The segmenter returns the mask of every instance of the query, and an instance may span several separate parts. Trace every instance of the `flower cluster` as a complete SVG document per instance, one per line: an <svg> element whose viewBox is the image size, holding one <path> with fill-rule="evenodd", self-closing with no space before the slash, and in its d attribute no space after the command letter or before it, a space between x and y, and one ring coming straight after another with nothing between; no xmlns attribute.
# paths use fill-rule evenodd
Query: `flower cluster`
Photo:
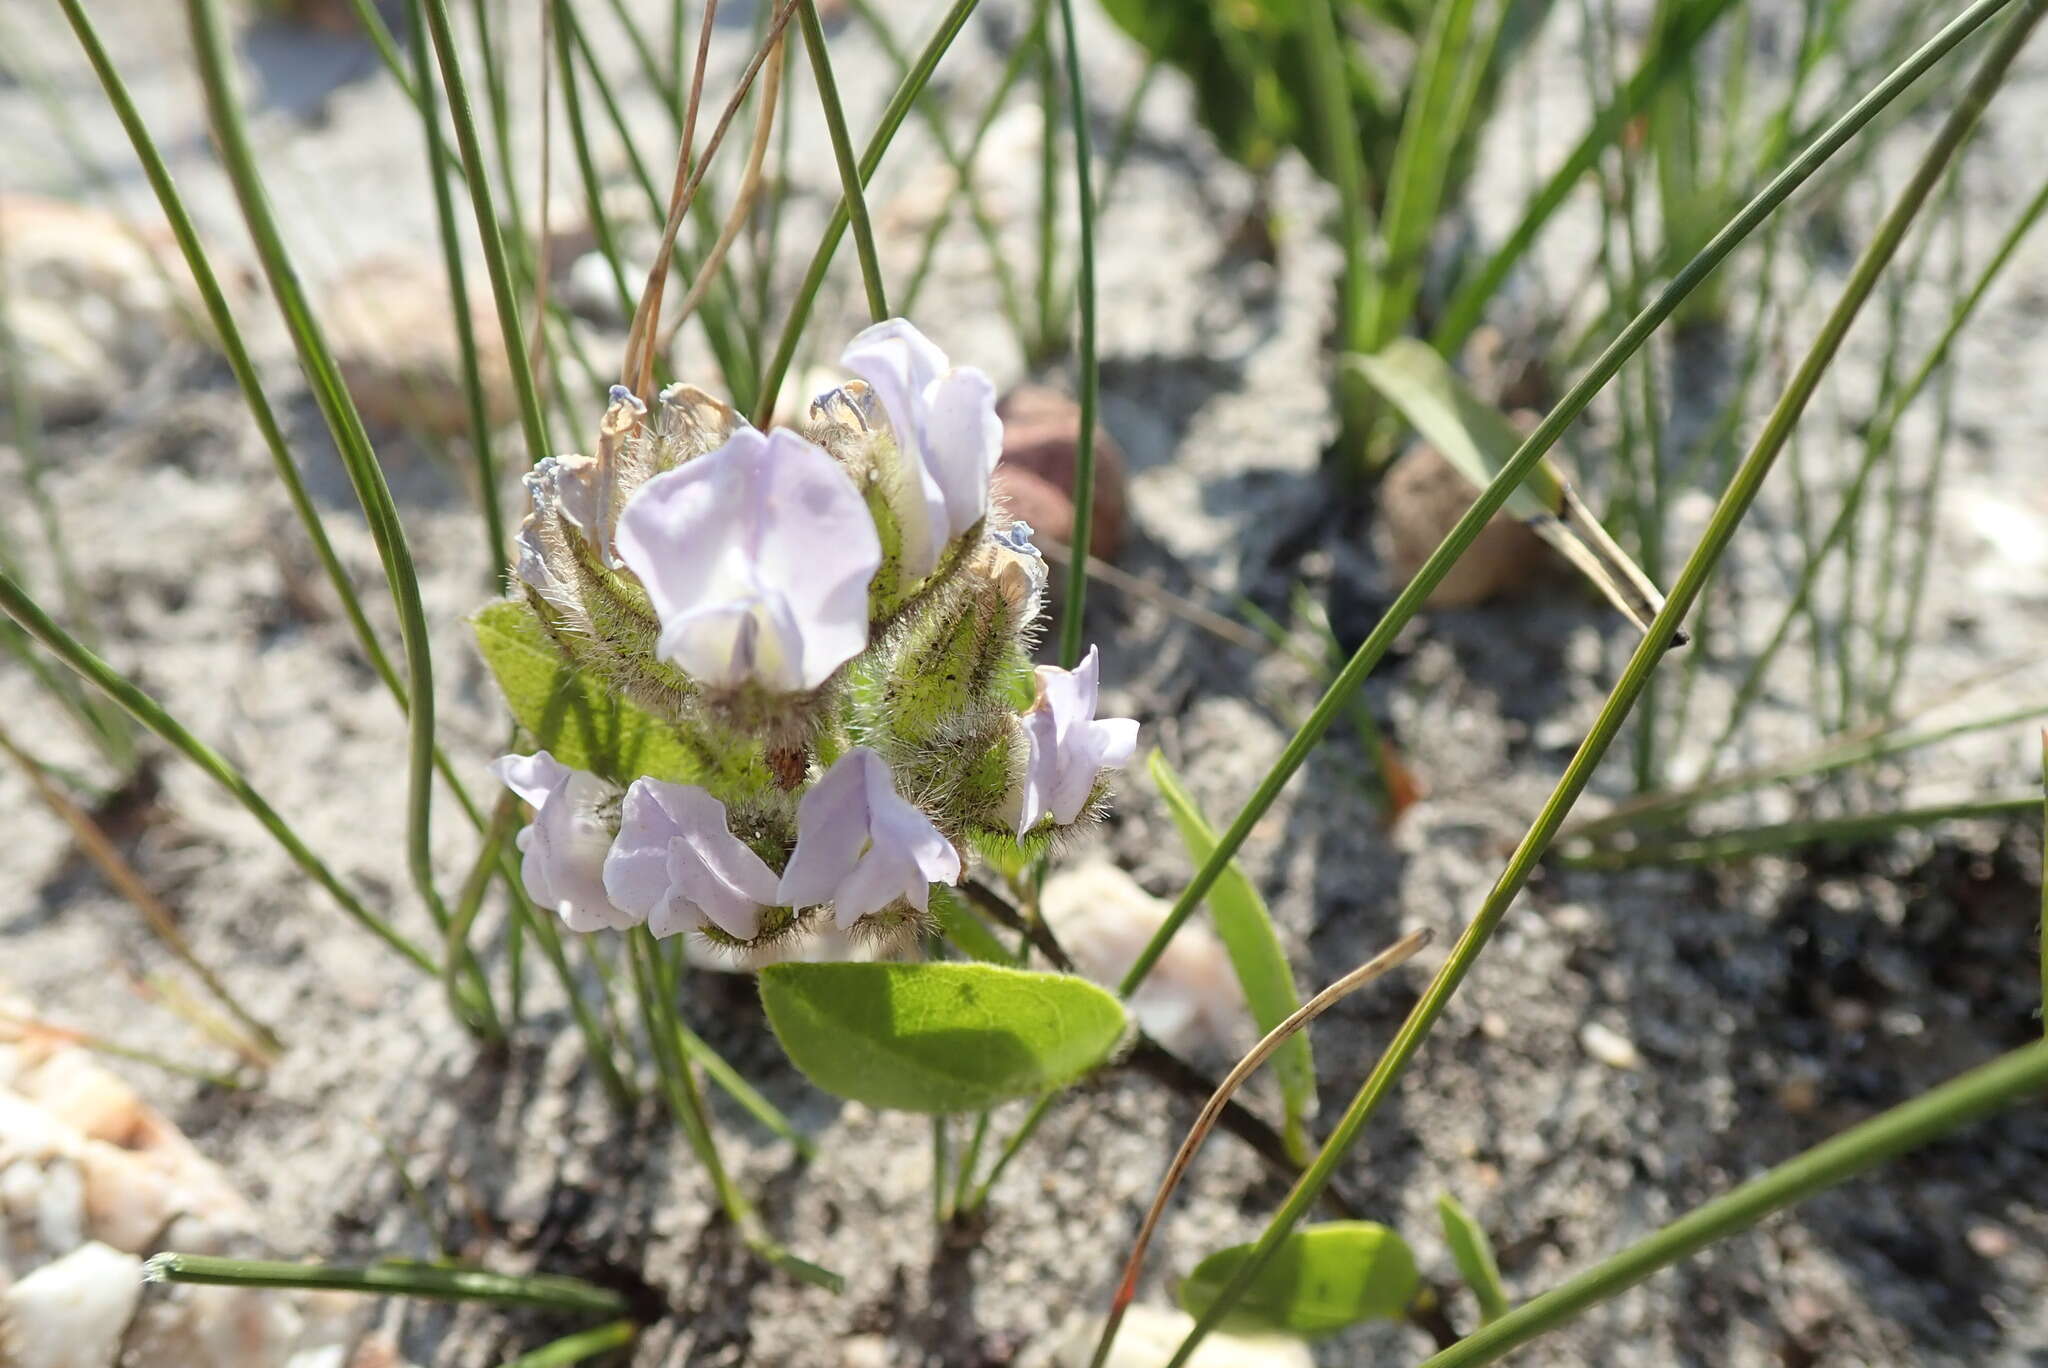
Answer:
<svg viewBox="0 0 2048 1368"><path fill-rule="evenodd" d="M687 384L664 389L652 406L615 387L594 455L548 458L526 477L533 506L520 531L516 566L526 605L563 661L610 699L659 728L677 760L661 773L590 773L543 751L500 758L493 771L535 814L518 838L527 890L577 931L645 925L657 937L693 930L728 946L764 947L831 918L838 928L885 935L921 924L935 883L954 884L973 851L1016 857L1099 813L1107 774L1133 755L1137 723L1096 717L1099 657L1093 649L1075 671L1030 664L1029 647L1046 575L1028 528L991 507L989 486L1003 440L989 377L948 358L907 321L890 319L859 334L841 360L859 378L814 400L802 430L755 431L730 407Z"/></svg>

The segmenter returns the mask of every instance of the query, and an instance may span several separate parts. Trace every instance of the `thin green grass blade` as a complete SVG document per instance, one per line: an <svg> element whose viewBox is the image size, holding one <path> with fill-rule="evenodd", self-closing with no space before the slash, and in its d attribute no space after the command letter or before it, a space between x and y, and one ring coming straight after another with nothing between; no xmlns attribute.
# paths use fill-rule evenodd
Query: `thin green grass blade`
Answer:
<svg viewBox="0 0 2048 1368"><path fill-rule="evenodd" d="M431 785L437 755L431 648L415 567L396 506L359 416L296 275L258 173L243 114L229 76L229 53L218 0L188 0L187 14L216 142L272 291L371 529L399 619L408 679L409 778L407 864L413 883L438 928L445 928L449 914L435 887L431 850ZM488 984L479 974L470 983L480 1008L471 1025L483 1025Z"/></svg>
<svg viewBox="0 0 2048 1368"><path fill-rule="evenodd" d="M1599 111L1580 142L1534 196L1510 235L1479 270L1467 277L1454 293L1431 337L1431 344L1447 356L1455 354L1482 319L1485 310L1511 272L1534 243L1545 225L1658 90L1668 81L1684 76L1695 50L1736 0L1694 0L1664 34L1665 41L1650 50L1615 100ZM1699 255L1710 253L1711 243Z"/></svg>
<svg viewBox="0 0 2048 1368"><path fill-rule="evenodd" d="M464 74L451 29L446 0L422 0L463 165L470 170L467 183L494 299L530 462L535 465L550 454L515 289Z"/></svg>
<svg viewBox="0 0 2048 1368"><path fill-rule="evenodd" d="M1689 292L1780 205L1895 98L2012 0L1976 0L1842 115L1780 173L1685 266L1621 332L1535 428L1392 603L1327 690L1218 843L1218 851L1184 890L1156 935L1127 972L1118 990L1127 997L1150 971L1165 946L1342 711L1347 702L1486 523L1525 480L1560 435Z"/></svg>
<svg viewBox="0 0 2048 1368"><path fill-rule="evenodd" d="M842 202L846 205L872 322L881 322L890 317L882 276L862 184L835 79L831 67L828 47L814 0L802 0L797 15L842 185Z"/></svg>
<svg viewBox="0 0 2048 1368"><path fill-rule="evenodd" d="M414 42L414 74L441 245L461 363L461 376L478 497L486 541L486 583L501 588L505 580L509 551L499 493L499 482L490 439L490 426L462 254L446 168L449 162L443 140L426 42ZM421 0L410 0L409 14L413 33L424 32Z"/></svg>
<svg viewBox="0 0 2048 1368"><path fill-rule="evenodd" d="M151 1257L144 1269L145 1280L158 1282L354 1292L456 1301L482 1301L579 1313L618 1316L629 1309L622 1294L579 1279L554 1275L509 1275L483 1269L394 1260L359 1266L307 1264L169 1252Z"/></svg>
<svg viewBox="0 0 2048 1368"><path fill-rule="evenodd" d="M1078 232L1077 298L1079 322L1078 349L1078 425L1074 451L1073 515L1071 539L1078 560L1091 548L1095 492L1095 440L1099 384L1097 333L1094 190L1087 107L1074 14L1074 0L1058 0L1062 30L1062 43L1073 144ZM1080 662L1085 631L1084 612L1089 577L1080 563L1069 569L1061 625L1059 657L1062 665L1069 670Z"/></svg>
<svg viewBox="0 0 2048 1368"><path fill-rule="evenodd" d="M775 350L762 373L751 410L756 426L765 427L772 421L779 390L802 339L810 311L838 244L849 226L850 210L843 195L826 227L791 306ZM975 9L979 0L953 0L913 67L899 84L861 156L858 176L863 186L870 180L894 136L929 81L934 70Z"/></svg>
<svg viewBox="0 0 2048 1368"><path fill-rule="evenodd" d="M1612 870L1652 866L1714 865L1765 854L1788 852L1816 846L1880 839L1902 830L1927 828L1951 820L1986 818L2033 813L2040 800L2030 794L1780 823L1708 834L1690 838L1558 853L1556 863L1571 868Z"/></svg>
<svg viewBox="0 0 2048 1368"><path fill-rule="evenodd" d="M1492 1245L1484 1230L1451 1193L1446 1192L1439 1195L1438 1208L1447 1243L1462 1277L1478 1303L1481 1325L1489 1324L1506 1314L1511 1305L1502 1282Z"/></svg>
<svg viewBox="0 0 2048 1368"><path fill-rule="evenodd" d="M1290 965L1264 901L1246 874L1232 861L1207 898L1216 932L1223 942L1261 1036L1269 1032L1299 1009L1301 1003ZM1316 1104L1315 1073L1307 1031L1297 1031L1276 1049L1270 1062L1281 1087L1285 1111L1283 1135L1289 1155L1300 1165L1308 1160L1306 1123ZM1151 752L1147 767L1195 864L1205 861L1216 844L1213 830L1159 750Z"/></svg>
<svg viewBox="0 0 2048 1368"><path fill-rule="evenodd" d="M1583 742L1498 880L1309 1168L1263 1233L1252 1255L1185 1339L1167 1368L1180 1368L1303 1216L1445 1008L1519 893L1620 730L1683 618L1706 585L1857 316L1949 162L1972 130L2048 1L2022 0L2023 10L1998 35L1906 185L1858 259L1847 284L1715 510L1700 542L1679 572L1667 602L1636 649ZM1928 44L1931 49L1974 11L1967 11ZM1985 4L1979 22L1995 13L1999 4Z"/></svg>
<svg viewBox="0 0 2048 1368"><path fill-rule="evenodd" d="M1492 1362L1663 1269L1720 1240L1753 1227L1770 1214L1836 1186L1884 1162L2040 1093L2048 1084L2048 1041L2024 1046L1818 1146L1710 1202L1556 1288L1533 1299L1425 1361L1421 1368L1471 1368Z"/></svg>
<svg viewBox="0 0 2048 1368"><path fill-rule="evenodd" d="M505 1368L570 1368L610 1351L630 1348L638 1333L639 1326L631 1319L624 1319L564 1337L509 1361Z"/></svg>

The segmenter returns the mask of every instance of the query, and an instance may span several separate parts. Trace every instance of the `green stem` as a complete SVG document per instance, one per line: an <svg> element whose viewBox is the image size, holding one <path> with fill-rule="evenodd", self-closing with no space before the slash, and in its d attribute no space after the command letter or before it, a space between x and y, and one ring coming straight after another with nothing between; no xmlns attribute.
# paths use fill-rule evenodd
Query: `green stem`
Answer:
<svg viewBox="0 0 2048 1368"><path fill-rule="evenodd" d="M508 545L498 489L499 482L490 439L490 425L451 189L446 171L447 160L426 43L413 43L415 80L444 265L462 368L462 381L468 417L469 437L486 540L486 582L502 592L507 571ZM421 0L410 0L409 14L414 35L423 32Z"/></svg>
<svg viewBox="0 0 2048 1368"><path fill-rule="evenodd" d="M1085 630L1084 612L1089 575L1085 572L1085 557L1091 546L1095 492L1095 435L1099 382L1099 359L1097 354L1094 195L1087 110L1074 15L1074 0L1059 0L1068 106L1072 130L1078 227L1079 409L1075 456L1071 545L1075 548L1075 563L1068 568L1059 653L1062 666L1071 669L1080 661Z"/></svg>
<svg viewBox="0 0 2048 1368"><path fill-rule="evenodd" d="M1845 288L1722 497L1701 540L1673 582L1669 598L1637 646L1593 726L1500 877L1318 1154L1239 1269L1201 1316L1167 1367L1180 1368L1201 1340L1233 1306L1309 1208L1461 984L1600 763L1685 616L1705 586L1856 317L1951 157L1967 138L2048 0L2024 0L2024 11L2002 31L1858 261Z"/></svg>
<svg viewBox="0 0 2048 1368"><path fill-rule="evenodd" d="M508 1362L504 1368L568 1368L607 1351L630 1347L640 1329L634 1321L627 1318L561 1338Z"/></svg>
<svg viewBox="0 0 2048 1368"><path fill-rule="evenodd" d="M1829 843L1872 839L1903 829L1926 827L1942 821L2005 816L2035 811L2040 799L2032 794L1776 824L1710 834L1691 839L1647 843L1620 849L1597 849L1556 855L1558 864L1571 868L1609 870L1641 867L1707 864Z"/></svg>
<svg viewBox="0 0 2048 1368"><path fill-rule="evenodd" d="M145 1268L146 1280L179 1283L356 1292L457 1301L480 1301L615 1316L629 1312L622 1294L575 1278L552 1275L508 1275L485 1270L396 1260L361 1266L299 1264L282 1261L249 1260L170 1252L151 1257Z"/></svg>
<svg viewBox="0 0 2048 1368"><path fill-rule="evenodd" d="M802 0L797 15L841 180L843 201L847 207L872 322L880 322L890 317L877 251L862 188L863 179L856 161L815 0Z"/></svg>
<svg viewBox="0 0 2048 1368"><path fill-rule="evenodd" d="M467 181L519 410L530 464L537 464L550 453L515 292L468 90L452 35L446 0L422 0L464 166L469 170Z"/></svg>
<svg viewBox="0 0 2048 1368"><path fill-rule="evenodd" d="M1156 934L1117 986L1125 998L1145 979L1170 940L1197 907L1221 873L1402 630L1486 524L1570 424L1646 339L1742 240L1894 98L2011 0L1976 0L1845 113L1773 179L1679 271L1649 305L1632 320L1530 434L1404 588L1325 693L1174 906Z"/></svg>
<svg viewBox="0 0 2048 1368"><path fill-rule="evenodd" d="M2019 1048L1814 1148L1706 1204L1556 1288L1525 1303L1425 1361L1421 1368L1470 1368L1495 1361L1516 1348L1714 1242L1750 1228L1770 1214L1833 1187L1880 1164L2048 1088L2048 1041Z"/></svg>
<svg viewBox="0 0 2048 1368"><path fill-rule="evenodd" d="M971 1199L958 1208L963 1213L979 1212L985 1206L995 1186L1010 1163L1043 1122L1057 1094L1047 1093L1037 1098L1017 1130L1006 1143L984 1179L974 1187Z"/></svg>
<svg viewBox="0 0 2048 1368"><path fill-rule="evenodd" d="M757 387L753 412L756 425L765 428L772 422L778 391L799 346L807 319L835 251L850 222L850 206L842 194L808 266L776 346ZM935 68L978 4L978 0L954 0L914 65L897 87L862 155L858 178L863 185L872 177L886 149L930 79Z"/></svg>

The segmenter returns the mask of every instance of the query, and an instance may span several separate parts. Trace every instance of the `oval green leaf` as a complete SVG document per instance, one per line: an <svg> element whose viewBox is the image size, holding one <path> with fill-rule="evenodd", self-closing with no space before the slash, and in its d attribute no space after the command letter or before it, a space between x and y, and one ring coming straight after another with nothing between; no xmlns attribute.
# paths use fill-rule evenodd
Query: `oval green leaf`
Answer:
<svg viewBox="0 0 2048 1368"><path fill-rule="evenodd" d="M488 605L471 620L481 654L496 678L514 717L539 745L567 766L591 771L622 785L644 774L672 782L703 782L703 768L670 727L586 677L563 658L530 608L523 600L501 600Z"/></svg>
<svg viewBox="0 0 2048 1368"><path fill-rule="evenodd" d="M1116 997L1077 977L963 963L785 963L765 967L759 976L763 1002L774 1031L797 1069L825 1092L874 1107L940 1114L978 1110L1010 1099L1034 1096L1073 1082L1105 1058L1125 1031L1125 1014Z"/></svg>
<svg viewBox="0 0 2048 1368"><path fill-rule="evenodd" d="M1365 1320L1400 1318L1414 1297L1420 1282L1412 1252L1396 1231L1372 1222L1335 1222L1303 1227L1286 1238L1219 1324L1230 1331L1279 1331L1307 1336L1329 1334ZM1229 1247L1205 1259L1183 1283L1178 1296L1184 1309L1198 1317L1204 1314L1252 1252L1252 1244Z"/></svg>
<svg viewBox="0 0 2048 1368"><path fill-rule="evenodd" d="M1484 1230L1449 1191L1439 1195L1439 1211L1447 1242L1461 1275L1474 1294L1480 1308L1480 1324L1487 1324L1505 1314L1511 1306L1503 1285L1491 1243Z"/></svg>

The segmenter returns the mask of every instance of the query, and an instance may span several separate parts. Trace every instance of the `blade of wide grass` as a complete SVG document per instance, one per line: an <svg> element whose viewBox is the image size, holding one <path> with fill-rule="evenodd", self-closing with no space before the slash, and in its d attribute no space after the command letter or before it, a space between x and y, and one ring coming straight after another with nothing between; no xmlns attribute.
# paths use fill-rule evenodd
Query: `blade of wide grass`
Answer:
<svg viewBox="0 0 2048 1368"><path fill-rule="evenodd" d="M1859 312L1954 154L1967 139L2048 1L2022 0L2022 10L1998 35L1908 182L1860 256L1847 284L1721 500L1700 542L1682 568L1652 630L1641 639L1594 724L1498 880L1310 1167L1270 1223L1243 1265L1199 1318L1167 1367L1181 1368L1200 1341L1231 1308L1296 1225L1427 1035L1523 887L1621 728L1681 621L1712 575ZM1991 2L1982 6L1981 22L2001 7Z"/></svg>
<svg viewBox="0 0 2048 1368"><path fill-rule="evenodd" d="M481 1301L562 1311L616 1316L629 1310L623 1294L579 1279L555 1275L509 1275L483 1269L394 1260L359 1266L345 1266L227 1258L167 1251L151 1258L144 1268L145 1281L291 1289L342 1291L460 1301Z"/></svg>
<svg viewBox="0 0 2048 1368"><path fill-rule="evenodd" d="M1951 50L2013 0L1976 0L1842 115L1818 139L1774 177L1620 333L1537 426L1410 580L1326 691L1219 842L1217 852L1183 891L1162 926L1119 984L1119 994L1127 997L1150 971L1163 949L1343 710L1347 702L1465 550L1576 417L1693 288L1876 115Z"/></svg>
<svg viewBox="0 0 2048 1368"><path fill-rule="evenodd" d="M1222 940L1255 1022L1262 1033L1271 1031L1301 1007L1291 967L1263 899L1244 872L1233 861L1207 898L1217 935ZM1285 1110L1283 1134L1289 1153L1299 1164L1307 1159L1306 1121L1316 1105L1315 1074L1308 1034L1303 1031L1279 1043L1273 1057L1273 1070L1280 1084ZM1148 758L1148 769L1195 863L1205 861L1216 842L1212 828L1163 756L1156 748Z"/></svg>

